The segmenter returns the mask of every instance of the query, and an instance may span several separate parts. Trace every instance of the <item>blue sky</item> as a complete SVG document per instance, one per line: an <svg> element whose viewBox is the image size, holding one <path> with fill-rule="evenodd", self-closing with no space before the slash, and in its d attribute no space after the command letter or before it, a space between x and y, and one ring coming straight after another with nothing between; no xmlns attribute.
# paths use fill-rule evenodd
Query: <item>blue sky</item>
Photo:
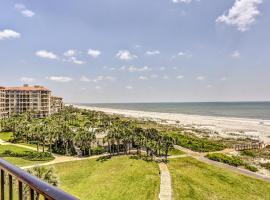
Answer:
<svg viewBox="0 0 270 200"><path fill-rule="evenodd" d="M270 58L269 54L270 50L269 40L270 30L270 1L264 0L116 0L17 0L1 0L0 13L0 85L6 86L21 85L25 83L43 85L51 89L55 95L63 96L66 102L140 102L203 101L239 101L270 100Z"/></svg>

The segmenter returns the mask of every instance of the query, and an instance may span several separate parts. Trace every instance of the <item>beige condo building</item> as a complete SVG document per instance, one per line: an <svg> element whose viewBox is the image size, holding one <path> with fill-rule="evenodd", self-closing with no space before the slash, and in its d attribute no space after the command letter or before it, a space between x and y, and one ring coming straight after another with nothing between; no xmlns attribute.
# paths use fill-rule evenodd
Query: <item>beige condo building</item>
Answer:
<svg viewBox="0 0 270 200"><path fill-rule="evenodd" d="M32 111L36 113L37 117L45 117L55 112L59 111L63 107L59 108L59 107L55 108L54 105L58 106L60 103L57 104L53 103L53 98L50 90L42 86L30 86L26 84L20 87L0 87L0 117L9 117L14 114L19 114L28 111Z"/></svg>

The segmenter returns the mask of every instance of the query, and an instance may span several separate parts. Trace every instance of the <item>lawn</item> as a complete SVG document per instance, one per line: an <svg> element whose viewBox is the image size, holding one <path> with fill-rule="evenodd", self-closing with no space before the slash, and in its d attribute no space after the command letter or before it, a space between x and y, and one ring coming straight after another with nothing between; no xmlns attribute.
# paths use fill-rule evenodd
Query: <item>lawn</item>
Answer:
<svg viewBox="0 0 270 200"><path fill-rule="evenodd" d="M49 161L32 161L28 160L18 157L3 157L1 158L9 162L11 162L9 163L22 167L20 166L25 166L37 164L43 163ZM30 150L25 148L19 147L12 145L0 145L0 153L1 155L4 151L9 150L18 153L22 153L26 151L33 152L33 150Z"/></svg>
<svg viewBox="0 0 270 200"><path fill-rule="evenodd" d="M82 200L99 200L103 199L118 200L129 200L144 199L151 200L158 199L159 187L159 172L158 165L154 162L148 162L138 159L138 160L128 156L122 156L120 157L113 157L110 159L103 161L99 161L95 159L63 163L54 165L56 169L56 171L60 178L60 188L72 194Z"/></svg>
<svg viewBox="0 0 270 200"><path fill-rule="evenodd" d="M0 132L0 139L4 140L2 141L7 141L8 142L11 138L12 140L13 133L11 132Z"/></svg>
<svg viewBox="0 0 270 200"><path fill-rule="evenodd" d="M213 166L208 165L189 157L186 158L170 159L168 166L172 177L174 199L176 200L180 199L205 200L223 200L227 199L232 200L237 200L242 199L249 200L266 200L270 199L270 183L269 183L238 174Z"/></svg>
<svg viewBox="0 0 270 200"><path fill-rule="evenodd" d="M176 149L175 150L174 148L170 150L168 154L169 156L180 155L186 154L180 150Z"/></svg>

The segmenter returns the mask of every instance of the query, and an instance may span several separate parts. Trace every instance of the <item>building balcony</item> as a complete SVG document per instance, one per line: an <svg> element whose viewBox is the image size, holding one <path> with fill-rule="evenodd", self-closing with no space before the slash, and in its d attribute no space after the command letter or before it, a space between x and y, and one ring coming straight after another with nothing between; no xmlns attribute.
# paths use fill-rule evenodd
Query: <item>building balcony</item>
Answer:
<svg viewBox="0 0 270 200"><path fill-rule="evenodd" d="M10 199L11 200L15 198L19 200L28 199L34 200L37 196L42 197L46 200L78 200L78 199L53 186L50 185L31 175L25 171L13 165L2 159L0 159L0 187L0 200ZM26 187L30 191L25 192ZM41 199L43 198L38 198Z"/></svg>

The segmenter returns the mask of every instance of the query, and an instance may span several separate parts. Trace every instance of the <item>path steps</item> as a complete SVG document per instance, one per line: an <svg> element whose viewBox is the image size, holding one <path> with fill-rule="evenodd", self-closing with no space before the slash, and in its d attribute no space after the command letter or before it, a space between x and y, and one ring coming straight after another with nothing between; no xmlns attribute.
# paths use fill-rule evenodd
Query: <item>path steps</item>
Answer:
<svg viewBox="0 0 270 200"><path fill-rule="evenodd" d="M159 163L159 167L161 175L160 186L160 190L159 199L162 200L172 200L172 192L171 181L171 177L168 169L166 164L164 163Z"/></svg>

